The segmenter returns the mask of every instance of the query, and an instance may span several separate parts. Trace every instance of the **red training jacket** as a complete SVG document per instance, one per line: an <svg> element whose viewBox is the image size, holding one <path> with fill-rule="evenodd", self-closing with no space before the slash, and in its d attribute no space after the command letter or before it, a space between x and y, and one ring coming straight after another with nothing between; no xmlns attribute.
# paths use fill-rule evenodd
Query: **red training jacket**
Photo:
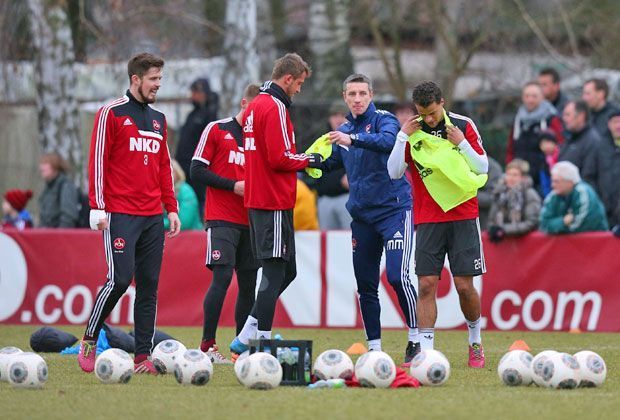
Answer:
<svg viewBox="0 0 620 420"><path fill-rule="evenodd" d="M286 210L294 208L296 197L296 172L307 167L309 156L304 154L296 154L294 129L290 117L288 109L282 101L268 93L262 91L250 104L244 114L243 125L245 157L245 186L244 203L247 208L270 210Z"/></svg>
<svg viewBox="0 0 620 420"><path fill-rule="evenodd" d="M162 214L162 201L167 212L178 212L178 205L175 196L166 131L167 127L164 114L138 101L127 91L126 95L102 107L96 114L91 140L89 166L89 201L91 209L100 209L108 212L144 216Z"/></svg>

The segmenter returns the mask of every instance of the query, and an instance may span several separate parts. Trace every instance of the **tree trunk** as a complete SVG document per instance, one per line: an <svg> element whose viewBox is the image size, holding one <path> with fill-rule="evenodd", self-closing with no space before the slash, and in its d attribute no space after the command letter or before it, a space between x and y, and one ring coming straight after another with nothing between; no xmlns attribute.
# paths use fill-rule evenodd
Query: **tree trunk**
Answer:
<svg viewBox="0 0 620 420"><path fill-rule="evenodd" d="M350 50L350 30L348 16L349 0L314 0L310 6L310 14L309 37L310 48L313 54L313 72L312 83L316 98L338 98L342 89L342 81L353 72L353 62Z"/></svg>
<svg viewBox="0 0 620 420"><path fill-rule="evenodd" d="M79 132L79 114L76 96L77 86L77 77L72 36L69 22L61 1L47 0L28 0L32 35L35 53L35 70L34 75L37 94L36 98L38 111L39 143L44 153L57 152L74 167L76 179L81 175L82 153Z"/></svg>
<svg viewBox="0 0 620 420"><path fill-rule="evenodd" d="M270 79L273 67L277 54L275 43L275 38L273 28L272 10L270 0L257 0L257 50L260 62L259 76L261 81Z"/></svg>
<svg viewBox="0 0 620 420"><path fill-rule="evenodd" d="M435 69L436 81L441 88L447 106L450 106L454 93L457 78L460 74L459 63L461 59L458 48L459 45L455 22L457 22L458 17L463 5L463 0L457 0L450 3L450 7L446 7L444 0L436 1L437 12L433 13L433 17L437 24L441 25L442 35L436 33L435 40L435 46L436 64Z"/></svg>
<svg viewBox="0 0 620 420"><path fill-rule="evenodd" d="M247 85L258 81L259 61L256 48L257 28L257 9L256 0L227 0L224 47L224 56L226 63L226 71L223 76L222 85L223 89L222 102L222 115L229 116L235 115L238 111L238 104Z"/></svg>

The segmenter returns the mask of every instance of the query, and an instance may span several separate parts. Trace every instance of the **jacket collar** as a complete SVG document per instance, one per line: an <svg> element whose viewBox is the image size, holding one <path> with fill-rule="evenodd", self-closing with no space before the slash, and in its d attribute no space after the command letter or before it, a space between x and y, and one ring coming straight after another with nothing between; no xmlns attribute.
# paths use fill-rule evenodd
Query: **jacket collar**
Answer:
<svg viewBox="0 0 620 420"><path fill-rule="evenodd" d="M352 123L358 122L362 122L372 117L372 115L376 112L376 108L373 102L370 102L369 106L368 107L364 113L359 115L360 116L354 117L350 112L346 117L346 119Z"/></svg>
<svg viewBox="0 0 620 420"><path fill-rule="evenodd" d="M588 124L587 121L585 125L581 130L574 132L570 132L570 140L575 140L580 137L589 130L590 130L591 126L589 122Z"/></svg>
<svg viewBox="0 0 620 420"><path fill-rule="evenodd" d="M291 106L291 99L279 85L272 81L266 81L260 89L262 91L267 93L281 101L287 109Z"/></svg>
<svg viewBox="0 0 620 420"><path fill-rule="evenodd" d="M130 101L131 102L135 104L140 106L140 107L144 108L148 107L148 104L138 101L132 94L129 89L127 89L126 94Z"/></svg>

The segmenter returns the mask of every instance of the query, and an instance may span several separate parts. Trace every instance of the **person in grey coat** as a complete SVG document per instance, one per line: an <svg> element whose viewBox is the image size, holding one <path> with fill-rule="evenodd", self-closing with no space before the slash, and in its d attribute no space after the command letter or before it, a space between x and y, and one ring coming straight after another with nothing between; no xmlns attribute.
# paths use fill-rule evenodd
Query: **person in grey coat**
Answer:
<svg viewBox="0 0 620 420"><path fill-rule="evenodd" d="M568 102L564 108L563 117L564 125L568 134L565 141L560 147L558 161L569 161L578 167L578 169L582 172L590 159L594 159L601 137L598 132L588 121L588 105L582 100Z"/></svg>
<svg viewBox="0 0 620 420"><path fill-rule="evenodd" d="M492 242L499 242L507 236L515 236L525 234L537 228L541 206L541 198L532 186L532 179L528 176L529 166L525 160L516 159L507 164L505 174L494 190L494 201L489 214L489 237Z"/></svg>
<svg viewBox="0 0 620 420"><path fill-rule="evenodd" d="M582 173L583 179L595 188L595 190L605 206L606 213L610 226L620 224L620 215L615 212L620 202L620 109L610 116L608 123L608 130L599 143L593 159L589 160Z"/></svg>
<svg viewBox="0 0 620 420"><path fill-rule="evenodd" d="M38 227L55 228L75 228L77 224L79 208L78 203L78 195L76 187L72 180L67 175L68 166L61 156L55 153L50 153L42 155L39 165L39 169L41 176L45 182L45 186L39 198L40 216L40 222Z"/></svg>

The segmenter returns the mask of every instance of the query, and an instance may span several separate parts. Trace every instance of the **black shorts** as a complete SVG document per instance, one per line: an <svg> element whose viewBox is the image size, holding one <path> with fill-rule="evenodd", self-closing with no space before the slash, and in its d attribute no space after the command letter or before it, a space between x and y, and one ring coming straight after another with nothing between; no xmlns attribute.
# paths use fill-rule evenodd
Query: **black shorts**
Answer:
<svg viewBox="0 0 620 420"><path fill-rule="evenodd" d="M418 224L416 228L415 273L419 276L433 276L440 275L447 254L453 276L477 276L486 272L486 268L482 246L479 219L464 220L447 222Z"/></svg>
<svg viewBox="0 0 620 420"><path fill-rule="evenodd" d="M251 244L249 228L234 225L210 224L207 222L207 244L206 267L211 268L215 265L230 266L240 270L258 269L260 265L253 255Z"/></svg>
<svg viewBox="0 0 620 420"><path fill-rule="evenodd" d="M295 241L293 219L293 210L271 210L249 209L249 219L251 240L255 258L259 260L274 258L281 258L287 261L295 259Z"/></svg>

